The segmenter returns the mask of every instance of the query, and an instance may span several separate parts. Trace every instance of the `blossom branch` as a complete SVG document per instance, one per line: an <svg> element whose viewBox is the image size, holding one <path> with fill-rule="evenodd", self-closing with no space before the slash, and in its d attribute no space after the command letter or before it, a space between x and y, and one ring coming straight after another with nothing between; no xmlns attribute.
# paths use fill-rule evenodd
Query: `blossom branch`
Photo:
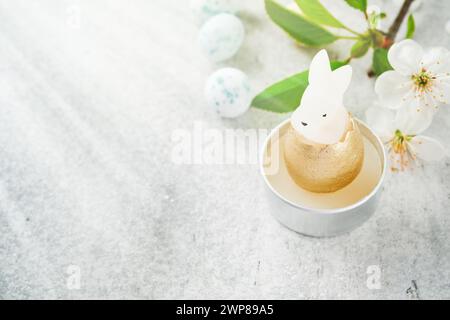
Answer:
<svg viewBox="0 0 450 320"><path fill-rule="evenodd" d="M406 16L408 12L410 7L414 0L405 0L396 17L393 23L389 29L387 34L388 38L392 40L393 43L397 34L402 23Z"/></svg>

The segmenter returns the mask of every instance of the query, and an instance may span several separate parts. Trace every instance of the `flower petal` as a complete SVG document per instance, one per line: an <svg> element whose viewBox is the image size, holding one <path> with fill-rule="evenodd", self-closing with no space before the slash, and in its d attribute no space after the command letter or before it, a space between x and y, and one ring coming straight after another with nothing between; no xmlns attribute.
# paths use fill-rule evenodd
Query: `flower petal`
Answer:
<svg viewBox="0 0 450 320"><path fill-rule="evenodd" d="M384 142L389 141L393 136L395 129L395 125L394 121L395 117L395 112L392 110L376 107L372 107L367 109L365 114L366 116L366 120L368 124L375 132L380 138Z"/></svg>
<svg viewBox="0 0 450 320"><path fill-rule="evenodd" d="M442 47L434 47L425 52L422 62L422 66L427 70L434 74L434 75L443 74L450 72L450 64L449 66L450 58L450 52L446 48Z"/></svg>
<svg viewBox="0 0 450 320"><path fill-rule="evenodd" d="M417 72L420 68L420 64L424 55L424 52L421 46L415 41L410 39L406 39L393 45L390 49L388 53L388 58L391 65L394 69L405 76L409 76Z"/></svg>
<svg viewBox="0 0 450 320"><path fill-rule="evenodd" d="M409 142L409 146L413 155L425 161L438 161L449 155L447 151L441 143L435 139L428 137L419 135L415 137Z"/></svg>
<svg viewBox="0 0 450 320"><path fill-rule="evenodd" d="M403 75L396 71L388 71L380 75L376 81L375 86L375 91L379 97L383 106L388 108L395 109L402 107L405 104L411 104L411 100L414 99L413 95L408 95L412 89L412 81L407 77Z"/></svg>
<svg viewBox="0 0 450 320"><path fill-rule="evenodd" d="M445 101L445 97L441 91L441 87L437 88L434 84L433 90L425 94L421 95L420 99L421 101L419 108L421 110L426 109L430 109L435 111L433 112L437 111L439 106L442 105L442 101Z"/></svg>
<svg viewBox="0 0 450 320"><path fill-rule="evenodd" d="M450 102L450 77L448 76L437 76L435 81L434 88L434 93L435 99L442 103L443 104L449 104Z"/></svg>
<svg viewBox="0 0 450 320"><path fill-rule="evenodd" d="M415 108L405 107L398 110L395 119L395 123L400 131L405 134L410 135L416 135L421 133L427 129L431 124L433 117L435 113L432 108L424 108L419 111Z"/></svg>

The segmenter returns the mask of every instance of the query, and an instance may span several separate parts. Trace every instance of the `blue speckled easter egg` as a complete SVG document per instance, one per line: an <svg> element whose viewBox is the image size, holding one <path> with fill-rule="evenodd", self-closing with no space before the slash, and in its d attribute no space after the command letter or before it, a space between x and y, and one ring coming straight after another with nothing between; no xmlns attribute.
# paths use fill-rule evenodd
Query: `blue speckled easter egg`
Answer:
<svg viewBox="0 0 450 320"><path fill-rule="evenodd" d="M250 106L252 95L249 80L246 74L239 70L234 68L222 68L213 73L207 80L205 88L205 95L207 104L218 112L221 117L233 118L245 113Z"/></svg>
<svg viewBox="0 0 450 320"><path fill-rule="evenodd" d="M237 11L237 5L236 0L191 0L190 5L192 12L197 23L200 25L207 21L211 17L221 13L226 13L235 14Z"/></svg>
<svg viewBox="0 0 450 320"><path fill-rule="evenodd" d="M214 62L220 62L228 59L235 55L239 49L244 39L244 28L242 23L239 18L231 14L223 13L210 18L202 27L199 33L199 44L204 53Z"/></svg>

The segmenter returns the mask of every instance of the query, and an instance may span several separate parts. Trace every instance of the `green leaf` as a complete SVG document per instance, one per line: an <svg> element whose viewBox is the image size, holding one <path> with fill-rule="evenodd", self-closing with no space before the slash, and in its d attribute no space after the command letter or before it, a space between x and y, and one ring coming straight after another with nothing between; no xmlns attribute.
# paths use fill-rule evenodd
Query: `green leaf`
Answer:
<svg viewBox="0 0 450 320"><path fill-rule="evenodd" d="M282 6L273 0L265 0L266 11L272 20L296 40L306 45L313 46L320 46L332 43L338 39L335 35L324 29L318 25L308 20L304 17Z"/></svg>
<svg viewBox="0 0 450 320"><path fill-rule="evenodd" d="M308 70L302 72L289 77L274 84L264 90L255 97L252 102L251 105L256 108L279 113L284 113L294 111L299 105L303 94L308 84ZM337 61L332 61L331 66L333 70L338 68L346 64L345 62Z"/></svg>
<svg viewBox="0 0 450 320"><path fill-rule="evenodd" d="M359 10L363 12L366 12L367 8L367 0L345 0L348 4L354 8Z"/></svg>
<svg viewBox="0 0 450 320"><path fill-rule="evenodd" d="M393 69L388 60L387 53L388 55L388 50L383 48L378 48L374 50L373 57L372 68L377 77L386 71L391 70Z"/></svg>
<svg viewBox="0 0 450 320"><path fill-rule="evenodd" d="M344 25L338 20L321 4L319 0L295 0L295 1L302 11L305 16L309 18L313 21L319 24L325 25L337 28L344 28Z"/></svg>
<svg viewBox="0 0 450 320"><path fill-rule="evenodd" d="M352 46L351 51L351 57L354 58L359 58L365 55L368 51L371 45L371 43L370 39L360 39Z"/></svg>
<svg viewBox="0 0 450 320"><path fill-rule="evenodd" d="M407 29L406 38L408 39L412 39L414 35L415 31L415 22L414 18L412 14L410 14L407 21Z"/></svg>

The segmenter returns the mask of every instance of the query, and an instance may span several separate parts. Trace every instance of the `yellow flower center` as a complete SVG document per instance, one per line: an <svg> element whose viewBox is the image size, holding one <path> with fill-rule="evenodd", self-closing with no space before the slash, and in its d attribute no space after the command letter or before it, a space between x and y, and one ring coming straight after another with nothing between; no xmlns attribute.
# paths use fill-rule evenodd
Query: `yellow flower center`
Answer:
<svg viewBox="0 0 450 320"><path fill-rule="evenodd" d="M395 132L394 137L389 141L390 149L394 154L395 157L392 169L392 171L398 171L399 168L402 172L408 165L408 161L410 157L414 160L414 156L409 152L407 143L414 137L411 135L406 135L401 132L398 128Z"/></svg>
<svg viewBox="0 0 450 320"><path fill-rule="evenodd" d="M436 78L429 72L424 68L422 68L419 72L411 76L411 78L413 81L415 88L416 92L420 93L421 94L427 92L431 92L432 90L433 83Z"/></svg>

